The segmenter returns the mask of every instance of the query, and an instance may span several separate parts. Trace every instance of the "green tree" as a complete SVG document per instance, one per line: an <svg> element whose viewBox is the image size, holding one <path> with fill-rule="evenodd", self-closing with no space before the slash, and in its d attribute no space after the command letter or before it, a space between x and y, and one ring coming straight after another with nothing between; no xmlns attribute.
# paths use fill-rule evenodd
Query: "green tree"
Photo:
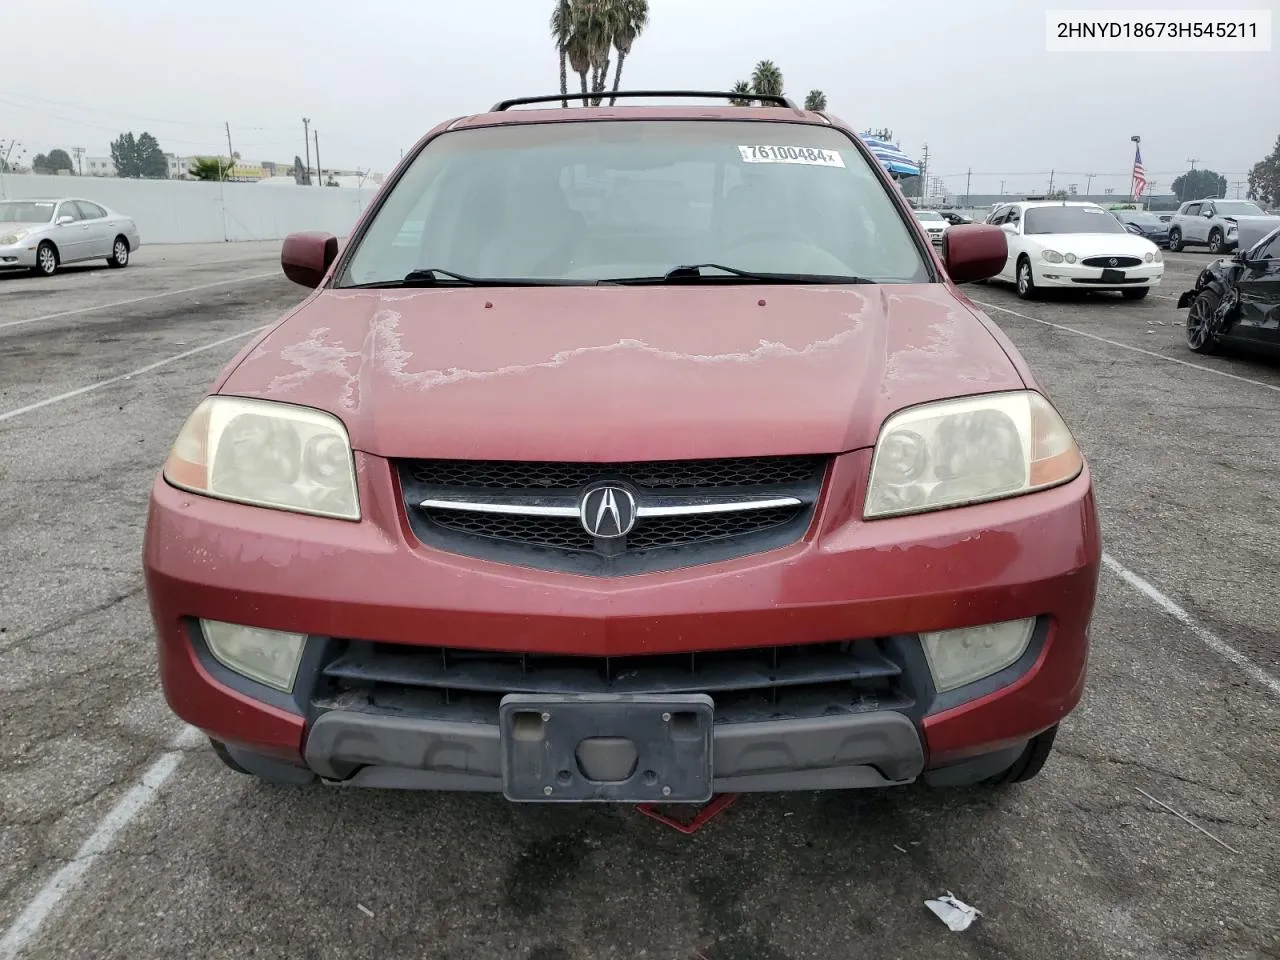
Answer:
<svg viewBox="0 0 1280 960"><path fill-rule="evenodd" d="M1275 147L1270 155L1253 166L1248 176L1248 198L1269 205L1280 204L1280 136L1277 136Z"/></svg>
<svg viewBox="0 0 1280 960"><path fill-rule="evenodd" d="M784 92L784 85L782 72L772 60L761 60L753 70L751 81L752 91L758 96L782 96Z"/></svg>
<svg viewBox="0 0 1280 960"><path fill-rule="evenodd" d="M551 33L559 54L560 78L560 89L562 100L562 107L568 108L568 52L570 43L573 37L575 12L572 0L557 0L550 22Z"/></svg>
<svg viewBox="0 0 1280 960"><path fill-rule="evenodd" d="M188 170L188 174L195 179L205 181L220 181L226 179L234 162L221 157L200 156L194 158Z"/></svg>
<svg viewBox="0 0 1280 960"><path fill-rule="evenodd" d="M59 147L51 150L48 156L49 166L53 172L64 170L70 171L74 174L74 166L71 158L67 152Z"/></svg>
<svg viewBox="0 0 1280 960"><path fill-rule="evenodd" d="M754 93L750 82L745 80L739 80L733 85L731 92L736 96L730 97L730 103L735 106L744 107L749 107L753 105L754 101L750 94Z"/></svg>
<svg viewBox="0 0 1280 960"><path fill-rule="evenodd" d="M617 59L612 89L614 95L618 92L625 60L631 53L635 40L644 32L649 22L649 7L648 0L616 0L616 14L614 20L613 44L617 54ZM616 104L616 97L610 97L610 106Z"/></svg>
<svg viewBox="0 0 1280 960"><path fill-rule="evenodd" d="M1182 201L1220 197L1224 196L1227 188L1226 178L1209 169L1190 171L1175 178L1171 187L1173 193Z"/></svg>
<svg viewBox="0 0 1280 960"><path fill-rule="evenodd" d="M591 75L591 106L600 106L611 63L610 54L613 48L613 41L620 19L617 0L578 0L581 13L577 29L582 32L590 63Z"/></svg>
<svg viewBox="0 0 1280 960"><path fill-rule="evenodd" d="M827 110L827 99L825 93L819 89L815 89L810 91L806 97L804 106L806 110L814 112L822 112Z"/></svg>
<svg viewBox="0 0 1280 960"><path fill-rule="evenodd" d="M118 176L125 178L140 178L165 179L168 175L168 162L155 137L145 131L135 138L132 132L122 134L110 144L111 157Z"/></svg>

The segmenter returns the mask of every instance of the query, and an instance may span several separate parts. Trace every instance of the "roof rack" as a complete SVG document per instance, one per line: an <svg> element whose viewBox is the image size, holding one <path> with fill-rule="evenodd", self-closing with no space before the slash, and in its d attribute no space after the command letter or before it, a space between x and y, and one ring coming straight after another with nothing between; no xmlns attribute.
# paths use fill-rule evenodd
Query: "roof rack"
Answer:
<svg viewBox="0 0 1280 960"><path fill-rule="evenodd" d="M611 98L688 98L734 100L743 98L742 94L727 92L666 90L660 91L637 90L629 91L606 92L599 95ZM571 92L567 97L559 94L542 96L516 98L500 101L491 108L490 112L502 112L516 106L577 100L581 99L581 95ZM750 94L749 99L795 110L798 109L794 102L782 95L764 95Z"/></svg>

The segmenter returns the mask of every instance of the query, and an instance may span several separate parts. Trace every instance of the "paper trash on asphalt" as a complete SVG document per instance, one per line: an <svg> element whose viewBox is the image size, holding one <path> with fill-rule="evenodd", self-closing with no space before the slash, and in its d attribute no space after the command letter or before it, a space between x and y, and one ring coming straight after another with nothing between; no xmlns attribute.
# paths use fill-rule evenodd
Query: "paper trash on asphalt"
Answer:
<svg viewBox="0 0 1280 960"><path fill-rule="evenodd" d="M981 913L977 909L957 899L949 892L940 898L925 901L925 905L947 925L953 932L960 932L967 929Z"/></svg>

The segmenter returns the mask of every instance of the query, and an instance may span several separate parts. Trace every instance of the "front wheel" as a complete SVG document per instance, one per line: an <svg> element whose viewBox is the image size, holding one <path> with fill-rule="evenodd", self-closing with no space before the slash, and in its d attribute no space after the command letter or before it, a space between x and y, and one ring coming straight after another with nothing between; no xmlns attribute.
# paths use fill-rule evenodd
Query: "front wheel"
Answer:
<svg viewBox="0 0 1280 960"><path fill-rule="evenodd" d="M1191 305L1187 317L1185 334L1187 345L1192 352L1205 355L1216 352L1218 345L1218 338L1213 329L1212 320L1218 308L1221 298L1214 290L1202 290Z"/></svg>
<svg viewBox="0 0 1280 960"><path fill-rule="evenodd" d="M37 275L46 277L51 276L57 271L59 265L58 254L52 243L45 241L39 245L36 257L36 264L34 271Z"/></svg>
<svg viewBox="0 0 1280 960"><path fill-rule="evenodd" d="M1137 301L1145 298L1149 295L1150 288L1146 287L1134 288L1122 289L1121 294L1124 299Z"/></svg>
<svg viewBox="0 0 1280 960"><path fill-rule="evenodd" d="M1169 238L1169 250L1172 252L1180 252L1183 248L1182 236L1179 230L1175 229L1170 231Z"/></svg>
<svg viewBox="0 0 1280 960"><path fill-rule="evenodd" d="M1059 728L1055 725L1029 741L1017 760L1005 770L983 781L987 785L1001 787L1030 780L1037 775L1044 766L1051 752Z"/></svg>
<svg viewBox="0 0 1280 960"><path fill-rule="evenodd" d="M1036 296L1036 290L1030 261L1024 258L1018 261L1016 269L1016 287L1018 296L1025 300L1033 300Z"/></svg>
<svg viewBox="0 0 1280 960"><path fill-rule="evenodd" d="M1214 255L1219 255L1224 251L1223 234L1220 229L1215 228L1209 235L1209 252Z"/></svg>
<svg viewBox="0 0 1280 960"><path fill-rule="evenodd" d="M108 265L113 268L123 268L129 265L130 251L127 240L122 236L118 236L113 243L112 254L107 260Z"/></svg>

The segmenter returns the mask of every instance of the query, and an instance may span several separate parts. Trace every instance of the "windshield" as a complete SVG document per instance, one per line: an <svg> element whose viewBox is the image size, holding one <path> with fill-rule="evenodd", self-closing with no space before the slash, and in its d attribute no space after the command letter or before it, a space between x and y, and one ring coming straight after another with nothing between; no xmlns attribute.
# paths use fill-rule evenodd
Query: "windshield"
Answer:
<svg viewBox="0 0 1280 960"><path fill-rule="evenodd" d="M55 204L51 202L39 201L6 201L0 203L0 222L24 222L33 223L51 221Z"/></svg>
<svg viewBox="0 0 1280 960"><path fill-rule="evenodd" d="M1051 207L1032 207L1025 212L1024 234L1060 234L1127 233L1125 227L1100 207L1084 207L1055 206Z"/></svg>
<svg viewBox="0 0 1280 960"><path fill-rule="evenodd" d="M916 217L921 220L925 220L940 221L944 219L940 214L930 211L916 211Z"/></svg>
<svg viewBox="0 0 1280 960"><path fill-rule="evenodd" d="M1148 213L1126 213L1120 214L1121 219L1125 222L1143 226L1159 227L1166 225L1157 215Z"/></svg>
<svg viewBox="0 0 1280 960"><path fill-rule="evenodd" d="M1254 203L1246 201L1220 201L1214 202L1219 215L1234 216L1265 216L1264 211Z"/></svg>
<svg viewBox="0 0 1280 960"><path fill-rule="evenodd" d="M678 265L712 263L747 271L865 278L880 282L927 282L929 270L891 197L848 137L829 127L773 122L643 121L499 125L446 133L427 146L387 196L338 281L338 286L397 281L418 268L432 268L481 279L531 279L591 283L603 280L661 276Z"/></svg>

